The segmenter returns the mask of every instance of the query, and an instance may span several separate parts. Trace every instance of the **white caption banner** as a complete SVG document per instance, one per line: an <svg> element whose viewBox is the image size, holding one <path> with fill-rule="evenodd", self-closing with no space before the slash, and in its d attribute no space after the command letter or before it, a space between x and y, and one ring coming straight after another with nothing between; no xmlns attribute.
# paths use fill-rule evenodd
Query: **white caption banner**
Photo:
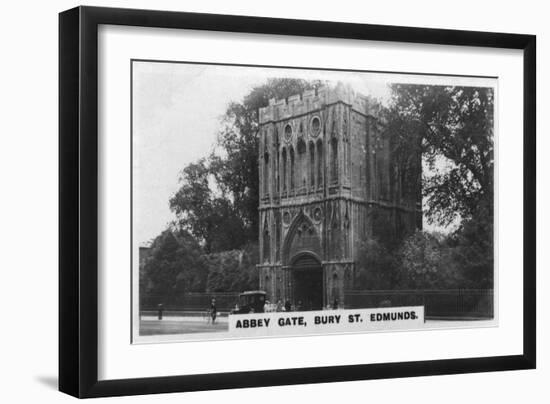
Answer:
<svg viewBox="0 0 550 404"><path fill-rule="evenodd" d="M424 306L409 306L407 307L399 307L368 309L334 310L299 312L283 312L244 314L229 315L229 331L231 335L251 337L264 336L292 335L379 331L388 330L418 329L424 327Z"/></svg>

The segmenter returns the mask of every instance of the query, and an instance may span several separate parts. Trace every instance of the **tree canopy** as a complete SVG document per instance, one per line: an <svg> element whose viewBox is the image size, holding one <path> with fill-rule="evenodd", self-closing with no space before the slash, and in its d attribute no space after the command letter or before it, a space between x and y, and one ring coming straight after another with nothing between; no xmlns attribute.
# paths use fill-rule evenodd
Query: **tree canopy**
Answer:
<svg viewBox="0 0 550 404"><path fill-rule="evenodd" d="M207 274L205 262L201 249L194 237L184 231L176 231L166 230L154 239L150 247L150 253L140 266L140 296L161 295L168 299L172 296L185 292L203 291L206 286Z"/></svg>
<svg viewBox="0 0 550 404"><path fill-rule="evenodd" d="M140 300L143 306L154 307L157 303L170 304L181 302L181 297L190 292L241 292L245 290L256 289L258 284L258 273L256 266L258 258L258 244L248 244L239 249L207 254L192 235L182 230L172 230L168 229L155 238L150 247L150 251L140 264Z"/></svg>
<svg viewBox="0 0 550 404"><path fill-rule="evenodd" d="M395 279L395 259L387 247L377 239L370 236L368 236L358 244L358 254L356 264L354 287L360 289L391 289L396 286Z"/></svg>
<svg viewBox="0 0 550 404"><path fill-rule="evenodd" d="M492 88L404 84L395 84L391 86L392 102L386 113L388 123L387 128L398 152L409 153L414 149L422 154L424 164L422 189L427 209L424 213L429 220L444 226L458 220L468 220L478 217L480 206L493 206L493 187L494 151L493 141L494 109L494 96Z"/></svg>
<svg viewBox="0 0 550 404"><path fill-rule="evenodd" d="M183 169L180 179L181 187L170 200L170 205L178 218L178 227L183 230L189 231L203 246L206 252L230 250L241 246L246 242L244 224L236 208L230 199L222 195L217 195L212 189L212 171L205 158L190 164Z"/></svg>
<svg viewBox="0 0 550 404"><path fill-rule="evenodd" d="M411 149L422 153L423 165L422 191L424 200L424 216L430 222L445 226L458 223L457 229L449 234L442 242L422 231L402 243L400 251L401 269L409 284L426 287L448 287L460 285L464 287L492 287L493 278L494 158L494 94L492 88L402 84L395 84L391 86L392 100L386 112L387 128L397 155L411 153Z"/></svg>

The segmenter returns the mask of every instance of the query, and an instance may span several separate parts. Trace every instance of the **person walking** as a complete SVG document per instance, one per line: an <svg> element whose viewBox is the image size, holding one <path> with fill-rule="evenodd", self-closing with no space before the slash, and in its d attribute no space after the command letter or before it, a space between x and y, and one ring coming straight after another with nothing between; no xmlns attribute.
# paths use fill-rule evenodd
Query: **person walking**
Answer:
<svg viewBox="0 0 550 404"><path fill-rule="evenodd" d="M210 309L210 313L212 321L212 324L214 324L216 319L217 313L216 300L213 298L211 302Z"/></svg>

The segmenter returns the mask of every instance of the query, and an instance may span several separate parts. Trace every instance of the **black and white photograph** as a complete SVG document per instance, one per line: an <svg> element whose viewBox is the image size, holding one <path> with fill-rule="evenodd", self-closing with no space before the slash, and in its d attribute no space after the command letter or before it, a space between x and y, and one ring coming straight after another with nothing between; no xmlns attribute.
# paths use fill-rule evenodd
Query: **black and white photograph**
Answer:
<svg viewBox="0 0 550 404"><path fill-rule="evenodd" d="M132 326L132 343L151 342L382 332L444 328L494 327L498 325L498 267L495 251L497 168L498 78L441 75L195 63L191 61L131 60L131 74Z"/></svg>
<svg viewBox="0 0 550 404"><path fill-rule="evenodd" d="M1 209L2 284L1 403L70 404L76 399L109 399L109 404L255 404L335 404L343 401L438 404L544 402L550 377L550 317L546 311L550 304L550 157L550 120L544 119L550 106L550 25L543 1L506 2L470 0L447 4L433 0L368 2L345 0L334 2L231 0L172 1L113 0L3 3L2 86Z"/></svg>

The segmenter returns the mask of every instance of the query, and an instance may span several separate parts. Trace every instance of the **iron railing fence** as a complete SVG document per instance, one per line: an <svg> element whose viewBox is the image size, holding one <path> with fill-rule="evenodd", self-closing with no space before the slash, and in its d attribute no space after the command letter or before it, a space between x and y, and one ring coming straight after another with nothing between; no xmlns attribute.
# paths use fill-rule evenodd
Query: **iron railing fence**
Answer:
<svg viewBox="0 0 550 404"><path fill-rule="evenodd" d="M213 293L204 293L190 292L174 296L158 295L147 295L140 298L140 311L146 311L157 310L160 303L165 311L202 311L207 310L210 306L212 299L216 299L216 306L218 311L230 311L238 301L239 292L235 292L221 293L217 292Z"/></svg>
<svg viewBox="0 0 550 404"><path fill-rule="evenodd" d="M425 306L425 318L489 319L494 317L494 295L492 289L452 289L448 290L345 290L344 309L410 306ZM153 295L143 296L140 300L140 312L158 311L158 305L162 304L163 310L169 312L202 312L209 309L212 299L216 299L216 306L219 312L229 312L238 301L239 292L218 293L197 293L193 292L175 296Z"/></svg>
<svg viewBox="0 0 550 404"><path fill-rule="evenodd" d="M494 295L492 289L450 289L446 290L345 290L345 308L366 308L412 306L425 306L425 318L456 318L460 319L471 318L489 319L494 317Z"/></svg>

